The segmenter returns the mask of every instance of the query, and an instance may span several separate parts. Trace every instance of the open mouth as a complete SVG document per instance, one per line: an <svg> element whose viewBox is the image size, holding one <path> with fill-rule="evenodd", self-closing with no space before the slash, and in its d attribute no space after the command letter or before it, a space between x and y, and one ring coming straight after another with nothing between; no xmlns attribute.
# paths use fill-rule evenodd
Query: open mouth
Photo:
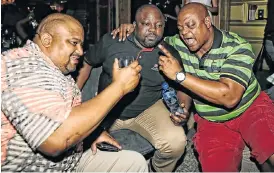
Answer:
<svg viewBox="0 0 274 173"><path fill-rule="evenodd" d="M77 56L73 56L72 55L71 60L74 64L78 64L79 62L79 57Z"/></svg>
<svg viewBox="0 0 274 173"><path fill-rule="evenodd" d="M195 39L191 38L184 38L185 43L189 46L193 46L195 42Z"/></svg>

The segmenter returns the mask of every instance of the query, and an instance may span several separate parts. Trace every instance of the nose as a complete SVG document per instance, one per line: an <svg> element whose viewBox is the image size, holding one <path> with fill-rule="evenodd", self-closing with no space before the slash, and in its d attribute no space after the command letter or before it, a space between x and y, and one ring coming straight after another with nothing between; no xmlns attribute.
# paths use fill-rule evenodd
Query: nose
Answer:
<svg viewBox="0 0 274 173"><path fill-rule="evenodd" d="M182 35L183 34L184 35L188 33L188 29L187 29L183 27L180 31Z"/></svg>
<svg viewBox="0 0 274 173"><path fill-rule="evenodd" d="M150 32L155 32L156 30L156 25L151 25L149 29Z"/></svg>
<svg viewBox="0 0 274 173"><path fill-rule="evenodd" d="M80 57L81 56L84 54L83 49L83 47L82 46L78 44L77 47L77 51L76 49L77 55L78 53Z"/></svg>

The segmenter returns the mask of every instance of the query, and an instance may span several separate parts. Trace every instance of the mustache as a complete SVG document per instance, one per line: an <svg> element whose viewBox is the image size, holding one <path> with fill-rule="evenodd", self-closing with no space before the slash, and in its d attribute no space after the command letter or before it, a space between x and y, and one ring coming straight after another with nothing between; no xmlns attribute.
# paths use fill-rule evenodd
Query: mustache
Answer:
<svg viewBox="0 0 274 173"><path fill-rule="evenodd" d="M72 56L76 56L80 57L81 56L77 53L70 55Z"/></svg>
<svg viewBox="0 0 274 173"><path fill-rule="evenodd" d="M146 35L147 37L150 36L158 37L156 34L150 33Z"/></svg>

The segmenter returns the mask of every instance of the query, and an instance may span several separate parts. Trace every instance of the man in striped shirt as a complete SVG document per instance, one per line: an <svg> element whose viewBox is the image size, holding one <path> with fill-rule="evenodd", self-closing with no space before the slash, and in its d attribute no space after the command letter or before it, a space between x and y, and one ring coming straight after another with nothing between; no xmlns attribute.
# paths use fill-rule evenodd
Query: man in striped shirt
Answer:
<svg viewBox="0 0 274 173"><path fill-rule="evenodd" d="M56 13L44 18L37 29L37 33L33 41L28 41L24 47L10 50L2 53L1 60L1 95L2 99L1 110L1 170L11 172L69 172L73 171L82 172L105 172L109 171L118 172L147 172L147 165L145 159L139 153L131 151L108 152L102 151L96 151L96 143L101 142L106 142L114 145L121 149L118 143L106 132L102 132L101 134L92 145L92 150L83 151L82 140L93 132L116 103L126 94L134 89L139 82L141 67L136 60L128 68L119 69L117 58L113 66L113 82L103 91L96 97L86 102L81 104L81 98L80 91L72 78L68 74L76 69L79 59L83 54L82 44L84 39L84 31L82 26L79 21L70 16L64 14Z"/></svg>
<svg viewBox="0 0 274 173"><path fill-rule="evenodd" d="M198 3L191 3L184 6L179 13L177 26L180 34L170 37L166 37L165 41L174 47L180 53L184 67L182 69L177 61L163 46L159 46L166 56L159 56L160 70L169 78L176 81L191 92L191 98L185 95L183 104L188 110L193 100L197 113L194 118L197 123L197 132L193 139L203 171L208 172L230 172L239 171L240 165L242 158L242 152L246 144L251 148L253 157L262 165L263 170L268 171L274 171L274 105L266 93L262 92L260 87L253 73L252 68L255 58L250 44L235 33L219 30L212 25L210 17L205 6ZM134 29L131 24L125 24L112 32L115 37L120 30L119 38L123 39L131 33ZM174 120L180 123L185 117L176 116Z"/></svg>
<svg viewBox="0 0 274 173"><path fill-rule="evenodd" d="M195 147L199 154L199 158L203 171L209 172L216 171L239 171L240 164L242 157L242 152L246 143L251 148L253 157L261 164L266 171L274 171L274 105L270 99L261 89L252 71L252 67L254 62L254 55L250 44L246 41L234 33L219 30L212 25L210 18L206 9L202 4L192 3L187 5L180 11L177 25L179 30L179 34L171 37L165 38L166 42L175 47L180 53L184 65L182 69L177 62L163 46L160 47L166 56L160 56L159 60L160 68L166 76L178 82L193 93L192 98L187 99L186 106L188 106L193 98L197 114L194 116L198 126L196 134L194 138ZM177 121L181 121L180 116Z"/></svg>

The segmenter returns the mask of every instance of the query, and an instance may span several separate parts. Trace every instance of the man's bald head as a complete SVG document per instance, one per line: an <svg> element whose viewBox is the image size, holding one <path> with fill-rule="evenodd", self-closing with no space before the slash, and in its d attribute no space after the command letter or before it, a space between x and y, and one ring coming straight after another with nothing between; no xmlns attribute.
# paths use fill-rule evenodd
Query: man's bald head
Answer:
<svg viewBox="0 0 274 173"><path fill-rule="evenodd" d="M200 3L192 2L194 3L189 3L184 6L183 7L180 11L179 13L179 17L181 15L191 14L192 15L196 15L199 17L197 18L203 19L208 16L209 16L208 10L207 10L206 6Z"/></svg>
<svg viewBox="0 0 274 173"><path fill-rule="evenodd" d="M67 74L75 70L77 65L79 61L79 57L83 55L83 49L82 47L84 39L84 31L82 26L79 21L72 17L68 15L59 13L55 13L50 15L43 19L38 28L36 32L37 33L33 41L37 44L43 53L52 60L56 67L58 67L63 74Z"/></svg>
<svg viewBox="0 0 274 173"><path fill-rule="evenodd" d="M177 25L179 32L180 36L189 49L190 51L200 53L198 54L203 54L203 52L207 52L211 47L212 45L212 41L214 37L214 33L213 28L211 23L211 19L208 13L207 9L203 4L197 3L189 3L182 8L178 16Z"/></svg>
<svg viewBox="0 0 274 173"><path fill-rule="evenodd" d="M80 22L71 16L65 14L59 13L56 13L49 15L45 18L42 20L37 29L36 33L39 34L47 32L48 33L53 34L57 32L59 27L64 27L68 29L72 26L81 28L82 31L83 29L83 28Z"/></svg>
<svg viewBox="0 0 274 173"><path fill-rule="evenodd" d="M146 4L144 5L143 5L137 9L135 16L135 20L136 22L139 21L142 15L143 14L147 12L151 13L155 12L161 15L162 20L164 21L164 16L160 9L156 6L151 4Z"/></svg>

